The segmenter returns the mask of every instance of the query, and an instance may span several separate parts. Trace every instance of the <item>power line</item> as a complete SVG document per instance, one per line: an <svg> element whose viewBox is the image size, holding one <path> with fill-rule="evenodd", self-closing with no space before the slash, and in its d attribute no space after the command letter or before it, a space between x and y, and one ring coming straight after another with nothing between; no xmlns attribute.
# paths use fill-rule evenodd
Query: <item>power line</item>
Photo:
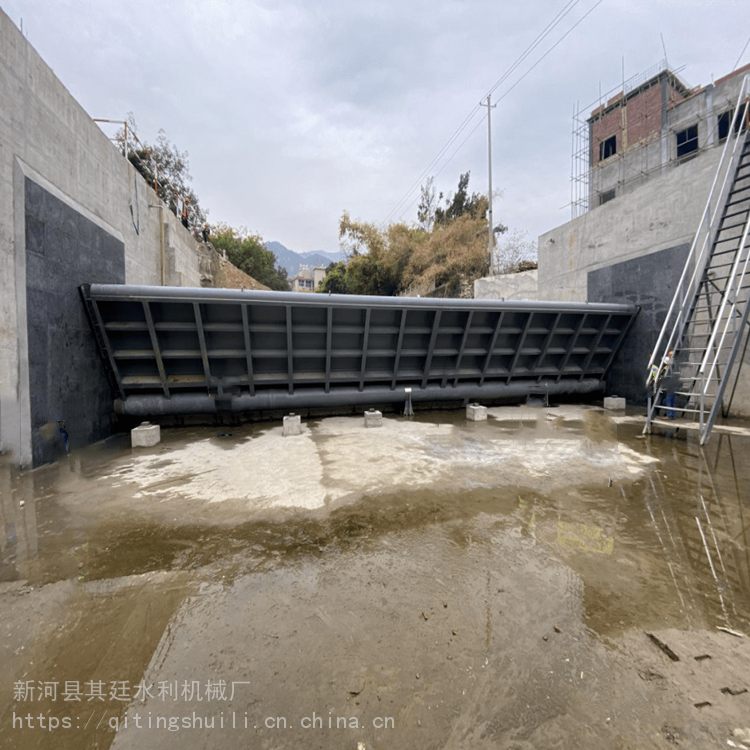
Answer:
<svg viewBox="0 0 750 750"><path fill-rule="evenodd" d="M382 222L383 227L392 218L420 185L425 178L463 131L468 126L472 119L481 109L480 105L476 105L469 114L409 189L389 213ZM487 95L491 94L549 34L581 0L570 0L545 28L539 33L535 39L495 84ZM414 203L413 199L408 206L402 210L401 217ZM450 158L437 173L438 175L453 157ZM471 130L472 134L481 122Z"/></svg>
<svg viewBox="0 0 750 750"><path fill-rule="evenodd" d="M745 52L750 44L750 38L748 38L748 40L745 44L742 51L739 56L732 70L735 70L738 66Z"/></svg>
<svg viewBox="0 0 750 750"><path fill-rule="evenodd" d="M519 79L504 93L498 98L498 102L507 96L528 74L534 70L538 64L542 62L577 26L605 0L598 0L594 6L588 11L546 52Z"/></svg>
<svg viewBox="0 0 750 750"><path fill-rule="evenodd" d="M520 65L549 34L573 9L581 0L570 0L545 28L513 64L493 86L488 93L488 95L492 94Z"/></svg>
<svg viewBox="0 0 750 750"><path fill-rule="evenodd" d="M380 225L385 226L392 217L400 212L399 219L415 204L417 198L409 199L425 178L441 160L450 148L469 125L474 117L480 112L481 107L478 103L471 111L434 158L385 218ZM562 21L581 0L569 0L566 4L538 35L526 49L496 82L486 95L489 96L511 76L523 62ZM599 1L580 19L507 91L498 100L503 98L514 88L598 6L604 0ZM472 129L434 175L439 175L455 156L484 120L483 117ZM408 206L403 205L409 200Z"/></svg>

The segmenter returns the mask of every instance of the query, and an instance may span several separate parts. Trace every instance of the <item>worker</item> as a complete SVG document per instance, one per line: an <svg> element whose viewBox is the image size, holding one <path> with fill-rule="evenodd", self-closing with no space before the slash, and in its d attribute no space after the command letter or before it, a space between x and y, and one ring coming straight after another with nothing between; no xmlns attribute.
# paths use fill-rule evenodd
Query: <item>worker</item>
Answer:
<svg viewBox="0 0 750 750"><path fill-rule="evenodd" d="M660 373L660 380L658 384L660 392L664 393L664 400L663 404L667 409L666 415L668 419L674 420L676 416L676 392L679 388L681 384L681 380L678 368L675 361L675 351L670 349L663 361Z"/></svg>

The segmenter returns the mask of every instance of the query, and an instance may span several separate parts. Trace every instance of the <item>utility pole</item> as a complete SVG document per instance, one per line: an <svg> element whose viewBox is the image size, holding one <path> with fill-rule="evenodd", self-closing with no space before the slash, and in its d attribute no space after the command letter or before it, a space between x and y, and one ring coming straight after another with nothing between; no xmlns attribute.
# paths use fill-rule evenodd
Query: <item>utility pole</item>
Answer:
<svg viewBox="0 0 750 750"><path fill-rule="evenodd" d="M480 106L487 106L488 136L488 160L489 192L488 197L489 201L488 212L489 227L488 232L488 242L489 272L491 276L493 272L494 238L493 205L492 184L492 160L491 137L491 109L494 107L491 104L491 95L488 93L486 104L480 101Z"/></svg>

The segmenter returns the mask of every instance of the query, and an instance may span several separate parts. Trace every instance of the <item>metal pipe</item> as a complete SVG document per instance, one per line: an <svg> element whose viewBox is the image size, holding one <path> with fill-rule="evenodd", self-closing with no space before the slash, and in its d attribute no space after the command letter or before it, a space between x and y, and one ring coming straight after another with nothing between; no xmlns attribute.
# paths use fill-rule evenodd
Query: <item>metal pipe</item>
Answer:
<svg viewBox="0 0 750 750"><path fill-rule="evenodd" d="M356 308L439 309L488 310L574 312L623 314L632 315L639 309L637 305L605 303L511 300L430 298L351 295L302 294L289 292L226 289L191 287L149 286L106 284L90 284L85 292L95 300L112 300L151 301L170 300L224 302L258 302L263 304L284 306L292 303L304 307L349 307Z"/></svg>
<svg viewBox="0 0 750 750"><path fill-rule="evenodd" d="M225 400L217 400L215 396L204 394L172 394L170 398L159 395L137 395L115 400L115 412L122 415L138 417L174 414L213 414L221 412L235 412L313 407L373 406L378 404L405 403L406 395L404 388L373 388L360 391L356 388L347 387L327 392L322 386L291 393L285 390L256 391L255 395L244 394ZM412 402L446 401L461 401L468 399L521 398L539 390L539 384L534 381L524 383L491 383L481 386L474 384L461 384L455 387L442 388L437 385L424 388L413 387L411 392ZM605 385L602 380L590 378L582 380L562 380L558 382L550 382L547 389L549 394L587 394L603 390Z"/></svg>

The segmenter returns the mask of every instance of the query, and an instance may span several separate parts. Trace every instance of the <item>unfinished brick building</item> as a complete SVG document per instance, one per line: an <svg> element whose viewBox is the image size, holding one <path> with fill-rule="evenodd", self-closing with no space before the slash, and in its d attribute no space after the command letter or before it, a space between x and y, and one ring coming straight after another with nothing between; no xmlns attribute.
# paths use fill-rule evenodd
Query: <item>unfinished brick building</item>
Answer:
<svg viewBox="0 0 750 750"><path fill-rule="evenodd" d="M738 90L744 74L750 71L750 65L744 66L708 85L691 88L664 62L648 71L625 82L623 88L591 111L589 115L577 114L574 131L573 212L574 217L634 189L654 175L677 166L705 151L723 143L734 119L733 110Z"/></svg>

